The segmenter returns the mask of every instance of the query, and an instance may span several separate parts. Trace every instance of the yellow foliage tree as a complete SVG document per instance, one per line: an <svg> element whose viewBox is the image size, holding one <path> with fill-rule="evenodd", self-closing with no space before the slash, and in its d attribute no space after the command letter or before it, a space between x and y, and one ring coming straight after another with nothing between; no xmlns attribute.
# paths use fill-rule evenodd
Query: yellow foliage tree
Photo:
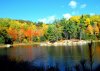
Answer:
<svg viewBox="0 0 100 71"><path fill-rule="evenodd" d="M90 19L88 17L85 22L86 26L90 25Z"/></svg>
<svg viewBox="0 0 100 71"><path fill-rule="evenodd" d="M45 34L48 28L48 25L46 24L42 24L43 36Z"/></svg>
<svg viewBox="0 0 100 71"><path fill-rule="evenodd" d="M80 24L80 16L73 16L69 19L72 21L77 22L75 23Z"/></svg>
<svg viewBox="0 0 100 71"><path fill-rule="evenodd" d="M99 16L95 15L90 17L91 21L97 22L100 18Z"/></svg>

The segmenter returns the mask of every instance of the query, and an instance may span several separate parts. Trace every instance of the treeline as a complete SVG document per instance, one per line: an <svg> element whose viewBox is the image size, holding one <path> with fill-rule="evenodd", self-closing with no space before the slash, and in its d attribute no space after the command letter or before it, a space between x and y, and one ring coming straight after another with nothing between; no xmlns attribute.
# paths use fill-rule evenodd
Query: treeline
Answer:
<svg viewBox="0 0 100 71"><path fill-rule="evenodd" d="M64 39L78 39L87 40L92 39L97 40L95 39L100 39L100 15L92 15L94 16L87 15L83 15L81 16L73 16L68 20L67 20L64 18L63 18L59 20L55 20L53 23L49 24L41 22L36 23L34 22L21 20L17 20L2 18L0 18L0 43L6 43L4 44L11 42L25 43L30 42L36 42L49 41L53 42Z"/></svg>

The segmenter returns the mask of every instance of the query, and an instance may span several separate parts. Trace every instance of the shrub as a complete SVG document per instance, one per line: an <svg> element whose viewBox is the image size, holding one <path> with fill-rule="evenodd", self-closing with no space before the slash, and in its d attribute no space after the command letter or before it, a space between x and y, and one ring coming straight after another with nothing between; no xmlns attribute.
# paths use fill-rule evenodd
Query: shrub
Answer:
<svg viewBox="0 0 100 71"><path fill-rule="evenodd" d="M33 41L36 42L39 40L38 37L33 37Z"/></svg>
<svg viewBox="0 0 100 71"><path fill-rule="evenodd" d="M82 39L87 40L91 40L89 39L96 40L97 39L96 35L92 34L93 35L89 34L83 34L83 35Z"/></svg>
<svg viewBox="0 0 100 71"><path fill-rule="evenodd" d="M41 36L40 39L40 41L46 41L46 37L45 36Z"/></svg>
<svg viewBox="0 0 100 71"><path fill-rule="evenodd" d="M97 36L100 41L100 32Z"/></svg>
<svg viewBox="0 0 100 71"><path fill-rule="evenodd" d="M0 44L3 44L5 41L3 37L4 36L0 36Z"/></svg>
<svg viewBox="0 0 100 71"><path fill-rule="evenodd" d="M53 43L53 42L57 41L57 37L55 36L49 36L49 41Z"/></svg>
<svg viewBox="0 0 100 71"><path fill-rule="evenodd" d="M23 39L23 43L27 43L29 41L27 39Z"/></svg>

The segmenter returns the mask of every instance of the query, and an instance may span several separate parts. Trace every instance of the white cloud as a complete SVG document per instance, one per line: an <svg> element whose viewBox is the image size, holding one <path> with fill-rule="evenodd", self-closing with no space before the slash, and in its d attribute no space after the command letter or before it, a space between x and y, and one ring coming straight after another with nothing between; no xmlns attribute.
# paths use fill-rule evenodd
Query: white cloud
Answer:
<svg viewBox="0 0 100 71"><path fill-rule="evenodd" d="M40 22L46 23L46 18L42 18L42 19L37 20Z"/></svg>
<svg viewBox="0 0 100 71"><path fill-rule="evenodd" d="M47 21L48 20L47 22L49 23L53 22L56 18L55 16L52 16L48 17Z"/></svg>
<svg viewBox="0 0 100 71"><path fill-rule="evenodd" d="M86 4L82 4L81 7L81 8L85 8L87 5Z"/></svg>
<svg viewBox="0 0 100 71"><path fill-rule="evenodd" d="M91 16L95 15L95 13L90 13Z"/></svg>
<svg viewBox="0 0 100 71"><path fill-rule="evenodd" d="M47 23L51 23L57 18L54 16L48 16L50 17L40 19L37 21Z"/></svg>
<svg viewBox="0 0 100 71"><path fill-rule="evenodd" d="M71 18L71 14L67 13L62 16L67 19L67 20Z"/></svg>
<svg viewBox="0 0 100 71"><path fill-rule="evenodd" d="M77 2L72 0L71 2L70 0L69 6L72 8L76 8L77 6Z"/></svg>

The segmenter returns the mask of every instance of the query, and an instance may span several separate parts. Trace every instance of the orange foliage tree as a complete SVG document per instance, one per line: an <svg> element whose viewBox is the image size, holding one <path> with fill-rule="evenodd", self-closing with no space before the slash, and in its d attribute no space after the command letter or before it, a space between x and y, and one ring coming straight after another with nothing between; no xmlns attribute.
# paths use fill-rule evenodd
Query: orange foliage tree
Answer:
<svg viewBox="0 0 100 71"><path fill-rule="evenodd" d="M87 33L92 35L94 31L92 26L90 25L89 24L86 30Z"/></svg>
<svg viewBox="0 0 100 71"><path fill-rule="evenodd" d="M99 27L97 26L97 22L94 22L94 32L97 36L99 33Z"/></svg>
<svg viewBox="0 0 100 71"><path fill-rule="evenodd" d="M33 31L33 30L29 28L26 30L24 30L24 33L25 37L26 37L30 40L28 41L32 41Z"/></svg>
<svg viewBox="0 0 100 71"><path fill-rule="evenodd" d="M15 41L18 37L18 31L17 30L13 28L9 28L8 30L7 28L7 32L10 37L11 35L11 38Z"/></svg>

